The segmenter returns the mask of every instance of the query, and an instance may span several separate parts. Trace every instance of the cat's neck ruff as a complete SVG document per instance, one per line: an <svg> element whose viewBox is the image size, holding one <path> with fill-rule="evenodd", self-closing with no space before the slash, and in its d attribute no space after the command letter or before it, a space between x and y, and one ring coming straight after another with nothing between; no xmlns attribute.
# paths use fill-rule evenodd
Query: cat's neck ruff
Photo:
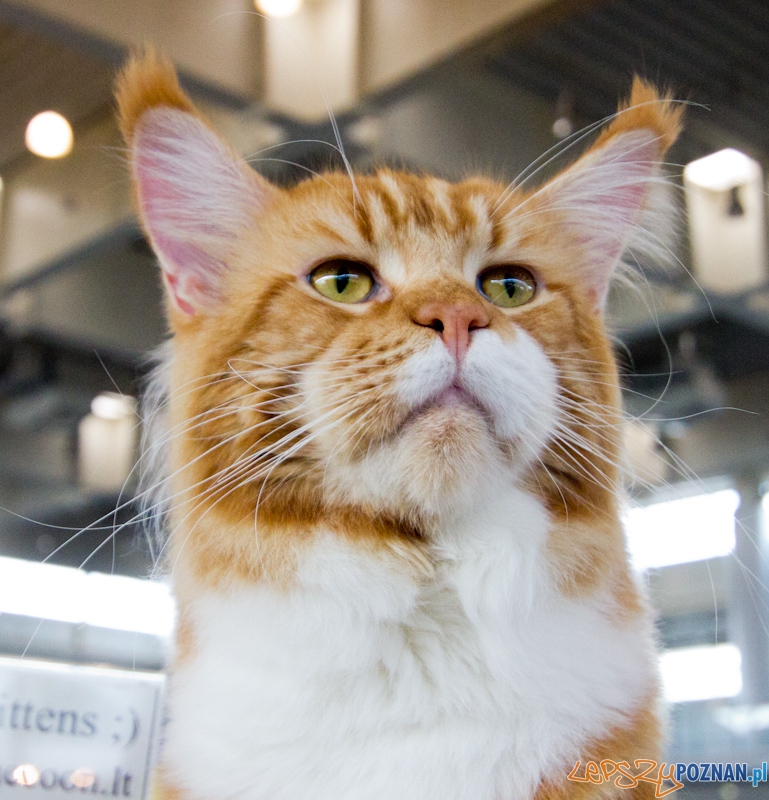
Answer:
<svg viewBox="0 0 769 800"><path fill-rule="evenodd" d="M182 613L194 629L195 651L180 663L171 681L166 769L171 780L193 797L216 798L347 800L491 800L529 797L542 779L563 780L587 742L628 721L654 691L652 634L645 614L619 621L608 612L613 602L602 592L582 598L565 598L552 582L544 550L550 522L540 501L515 488L453 520L432 546L433 577L416 579L379 552L368 552L321 530L301 557L291 588L262 583L219 591L208 589L186 603Z"/></svg>

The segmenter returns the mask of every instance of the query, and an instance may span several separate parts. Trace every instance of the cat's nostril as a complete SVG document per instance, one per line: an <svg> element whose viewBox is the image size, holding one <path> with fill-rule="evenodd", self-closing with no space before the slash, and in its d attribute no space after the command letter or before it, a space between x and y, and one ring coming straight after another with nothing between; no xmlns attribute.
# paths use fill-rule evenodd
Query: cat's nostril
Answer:
<svg viewBox="0 0 769 800"><path fill-rule="evenodd" d="M439 336L450 353L452 353L459 363L470 346L471 336L475 330L487 327L491 321L487 311L480 303L429 303L415 311L412 318L417 325L434 330Z"/></svg>
<svg viewBox="0 0 769 800"><path fill-rule="evenodd" d="M478 303L451 304L431 303L416 310L412 318L415 323L423 327L432 329L442 336L450 334L455 337L461 330L463 335L489 325L490 320L487 311Z"/></svg>

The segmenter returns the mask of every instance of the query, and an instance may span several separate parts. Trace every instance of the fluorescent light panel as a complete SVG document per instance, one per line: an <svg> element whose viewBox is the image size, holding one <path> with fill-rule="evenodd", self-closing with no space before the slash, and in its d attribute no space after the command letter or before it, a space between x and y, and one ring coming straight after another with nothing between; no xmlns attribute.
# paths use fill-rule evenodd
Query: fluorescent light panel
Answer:
<svg viewBox="0 0 769 800"><path fill-rule="evenodd" d="M662 567L729 555L735 548L735 530L734 515L739 503L739 494L733 490L725 490L716 492L629 509L624 519L630 553L635 568L639 570Z"/></svg>
<svg viewBox="0 0 769 800"><path fill-rule="evenodd" d="M175 611L174 602L168 586L160 582L80 570L73 568L4 557L0 557L0 612L53 620L157 635L165 637L170 636L174 625Z"/></svg>
<svg viewBox="0 0 769 800"><path fill-rule="evenodd" d="M660 664L664 694L667 700L675 703L707 700L737 696L742 691L741 657L739 649L733 644L720 644L716 645L680 648L668 650L662 653Z"/></svg>

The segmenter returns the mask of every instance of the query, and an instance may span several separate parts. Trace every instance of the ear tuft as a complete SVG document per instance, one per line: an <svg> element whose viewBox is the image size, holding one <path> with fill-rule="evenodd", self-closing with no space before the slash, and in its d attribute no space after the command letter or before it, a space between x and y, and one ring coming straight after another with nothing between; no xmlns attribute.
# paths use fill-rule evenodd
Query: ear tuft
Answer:
<svg viewBox="0 0 769 800"><path fill-rule="evenodd" d="M143 52L134 54L116 78L115 93L118 106L118 119L121 132L127 144L131 145L136 126L140 118L148 109L158 106L172 107L193 114L195 110L191 101L181 89L176 72L171 61L166 57L158 55L151 46L147 46Z"/></svg>
<svg viewBox="0 0 769 800"><path fill-rule="evenodd" d="M628 100L620 104L616 115L595 143L594 148L599 148L611 138L624 132L642 129L647 129L653 132L657 138L660 157L670 148L680 134L682 127L683 105L675 101L669 92L659 93L653 85L635 75Z"/></svg>
<svg viewBox="0 0 769 800"><path fill-rule="evenodd" d="M223 282L238 239L266 204L274 188L251 169L222 141L199 115L189 99L181 90L172 63L151 52L131 60L119 78L117 89L121 126L130 148L132 172L139 217L162 266L165 283L174 308L187 317L211 309L220 298Z"/></svg>

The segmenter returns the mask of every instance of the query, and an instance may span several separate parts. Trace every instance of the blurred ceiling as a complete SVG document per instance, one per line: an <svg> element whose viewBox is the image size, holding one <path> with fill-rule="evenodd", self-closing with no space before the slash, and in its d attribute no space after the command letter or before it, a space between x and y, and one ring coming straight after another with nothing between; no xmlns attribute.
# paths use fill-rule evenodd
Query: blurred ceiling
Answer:
<svg viewBox="0 0 769 800"><path fill-rule="evenodd" d="M531 36L519 37L492 56L488 65L515 84L554 102L563 92L571 97L575 114L582 120L593 121L612 113L632 74L639 73L695 104L687 109L687 130L684 150L709 149L727 139L758 158L765 158L769 149L769 87L766 58L769 47L769 7L766 3L746 0L736 3L724 3L719 0L645 0L610 0L563 19Z"/></svg>
<svg viewBox="0 0 769 800"><path fill-rule="evenodd" d="M64 115L76 129L80 128L96 115L102 115L110 108L114 70L111 64L45 36L3 23L0 14L0 107L4 108L0 121L0 175L6 175L16 161L28 157L24 142L24 134L27 123L39 111L47 109L55 110Z"/></svg>

